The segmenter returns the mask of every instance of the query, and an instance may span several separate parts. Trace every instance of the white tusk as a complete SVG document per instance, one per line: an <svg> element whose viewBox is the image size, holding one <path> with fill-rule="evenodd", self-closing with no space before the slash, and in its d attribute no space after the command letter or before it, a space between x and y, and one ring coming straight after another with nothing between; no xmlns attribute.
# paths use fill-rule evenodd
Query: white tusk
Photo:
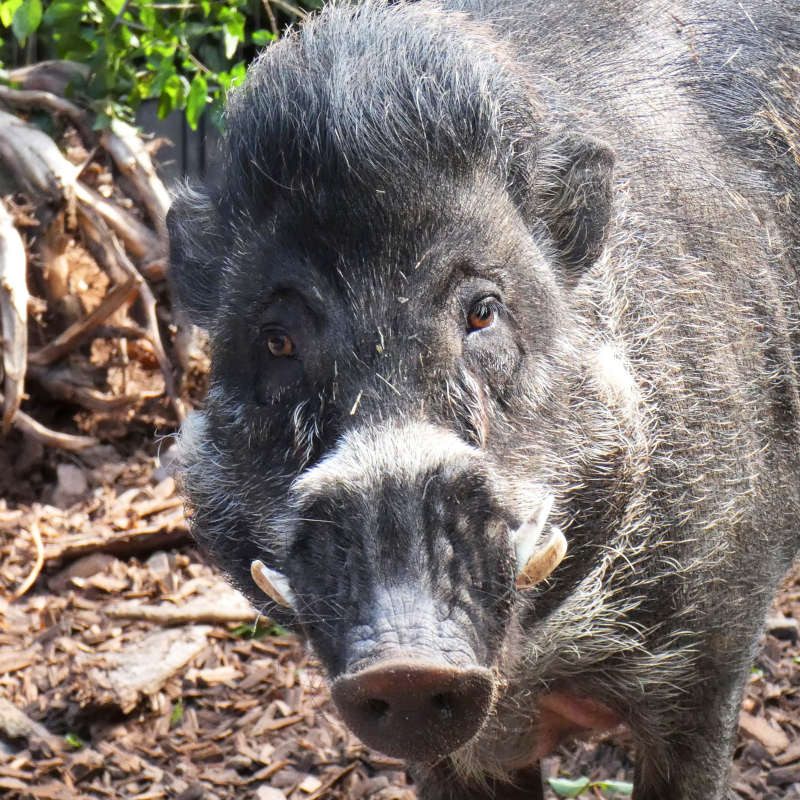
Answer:
<svg viewBox="0 0 800 800"><path fill-rule="evenodd" d="M552 494L548 494L543 501L534 519L520 526L514 534L513 540L519 573L522 566L527 564L535 551L539 548L543 531L551 511L554 499Z"/></svg>
<svg viewBox="0 0 800 800"><path fill-rule="evenodd" d="M282 573L268 567L259 560L254 560L251 564L251 576L256 585L271 599L280 605L291 609L294 598L287 579Z"/></svg>
<svg viewBox="0 0 800 800"><path fill-rule="evenodd" d="M567 544L564 534L558 526L551 526L550 533L542 543L535 549L526 562L519 562L525 565L518 573L516 581L517 588L526 589L530 588L548 577L562 561L567 551Z"/></svg>

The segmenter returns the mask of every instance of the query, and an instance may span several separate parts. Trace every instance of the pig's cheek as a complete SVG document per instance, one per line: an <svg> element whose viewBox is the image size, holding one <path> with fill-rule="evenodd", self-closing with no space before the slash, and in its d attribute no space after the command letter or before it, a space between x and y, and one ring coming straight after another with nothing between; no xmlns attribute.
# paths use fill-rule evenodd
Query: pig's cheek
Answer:
<svg viewBox="0 0 800 800"><path fill-rule="evenodd" d="M477 341L468 341L464 354L469 370L494 393L502 396L512 390L522 363L522 350L512 337L504 324L498 323L495 329L477 333L470 336Z"/></svg>

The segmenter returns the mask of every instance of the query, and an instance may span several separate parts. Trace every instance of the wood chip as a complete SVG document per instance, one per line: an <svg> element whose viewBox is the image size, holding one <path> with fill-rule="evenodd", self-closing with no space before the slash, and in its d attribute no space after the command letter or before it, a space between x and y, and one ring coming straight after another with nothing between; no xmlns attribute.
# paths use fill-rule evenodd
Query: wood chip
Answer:
<svg viewBox="0 0 800 800"><path fill-rule="evenodd" d="M105 654L104 658L111 668L100 671L99 677L105 677L123 713L129 713L136 705L141 694L153 694L163 687L168 679L205 648L206 638L212 629L207 626L193 626L183 629L158 630L117 653ZM92 660L78 658L85 663Z"/></svg>
<svg viewBox="0 0 800 800"><path fill-rule="evenodd" d="M316 777L312 775L308 775L299 785L300 790L308 794L312 794L318 790L322 786L322 782Z"/></svg>
<svg viewBox="0 0 800 800"><path fill-rule="evenodd" d="M759 741L765 748L774 753L783 752L789 745L789 738L781 729L774 727L762 716L755 716L746 711L742 711L740 715L740 728L746 733Z"/></svg>
<svg viewBox="0 0 800 800"><path fill-rule="evenodd" d="M0 654L0 674L17 671L30 665L36 657L37 650L25 650L27 651L8 652Z"/></svg>

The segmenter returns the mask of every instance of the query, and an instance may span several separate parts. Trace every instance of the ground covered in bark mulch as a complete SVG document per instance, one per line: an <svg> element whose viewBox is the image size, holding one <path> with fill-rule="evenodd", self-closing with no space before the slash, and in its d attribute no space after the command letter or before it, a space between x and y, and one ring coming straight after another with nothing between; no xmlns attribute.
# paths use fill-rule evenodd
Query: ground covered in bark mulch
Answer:
<svg viewBox="0 0 800 800"><path fill-rule="evenodd" d="M13 433L0 453L0 601L0 796L12 798L76 798L314 800L412 800L416 796L400 763L364 748L338 720L318 669L293 636L263 620L256 621L245 600L227 587L190 544L169 466L170 440L161 442L162 465L151 446L130 439L75 454L35 451ZM793 572L778 600L751 677L743 710L733 785L742 798L800 799L800 652L796 620L800 618L800 570ZM565 747L542 764L547 777L632 780L631 749L623 738ZM586 790L585 797L616 797L598 786Z"/></svg>

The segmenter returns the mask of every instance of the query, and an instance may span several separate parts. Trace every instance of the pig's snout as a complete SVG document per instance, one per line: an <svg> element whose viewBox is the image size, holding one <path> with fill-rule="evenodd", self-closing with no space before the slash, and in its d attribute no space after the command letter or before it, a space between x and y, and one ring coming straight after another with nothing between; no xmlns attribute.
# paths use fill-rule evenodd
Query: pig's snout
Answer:
<svg viewBox="0 0 800 800"><path fill-rule="evenodd" d="M473 738L480 729L491 707L493 691L493 679L490 670L476 666L458 667L433 662L393 658L336 679L332 691L334 700L345 722L366 744L394 757L415 761L429 761L450 753Z"/></svg>

